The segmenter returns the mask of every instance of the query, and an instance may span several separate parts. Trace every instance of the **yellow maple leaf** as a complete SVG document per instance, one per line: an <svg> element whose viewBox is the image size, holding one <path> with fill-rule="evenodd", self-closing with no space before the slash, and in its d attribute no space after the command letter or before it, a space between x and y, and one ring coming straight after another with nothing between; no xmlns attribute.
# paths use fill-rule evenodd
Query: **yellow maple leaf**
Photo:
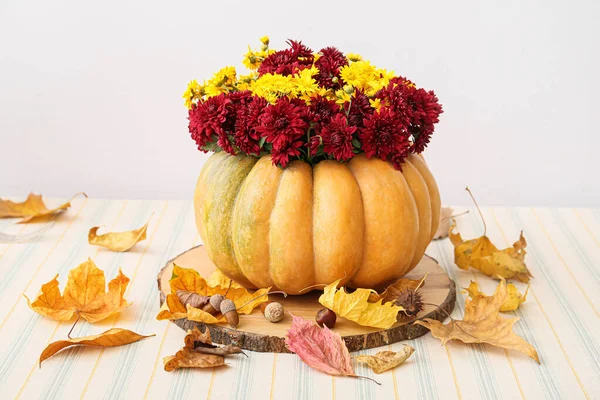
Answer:
<svg viewBox="0 0 600 400"><path fill-rule="evenodd" d="M359 288L352 293L347 293L343 287L338 290L337 286L342 279L338 280L325 287L324 292L319 298L319 303L335 312L339 316L364 326L374 327L387 329L394 325L397 321L398 312L404 309L390 302L382 304L382 298L375 302L369 302L369 297L373 292L372 290Z"/></svg>
<svg viewBox="0 0 600 400"><path fill-rule="evenodd" d="M40 356L39 362L41 367L41 363L67 347L76 346L113 347L120 346L133 343L138 341L156 335L141 335L129 330L120 328L113 328L100 334L64 340L61 340L51 343L45 348Z"/></svg>
<svg viewBox="0 0 600 400"><path fill-rule="evenodd" d="M124 232L110 232L98 235L97 232L101 227L95 227L91 228L88 234L88 240L89 244L104 247L116 252L125 252L131 249L136 244L141 241L146 239L146 233L148 225L150 221L148 221L144 226L138 229Z"/></svg>
<svg viewBox="0 0 600 400"><path fill-rule="evenodd" d="M77 194L69 201L53 209L48 209L44 203L41 195L30 193L25 201L20 203L15 203L9 200L0 199L0 218L23 218L17 223L27 223L37 219L39 219L60 213L71 207L71 201L80 194L86 197L88 196L83 192Z"/></svg>
<svg viewBox="0 0 600 400"><path fill-rule="evenodd" d="M534 347L512 331L512 327L520 318L504 318L499 316L500 308L508 298L506 280L502 279L493 296L479 295L475 298L466 301L464 317L462 321L452 319L447 325L435 320L427 318L415 321L415 324L421 325L430 330L433 336L441 340L443 344L455 339L467 343L486 343L502 348L515 350L525 354L540 363L538 354Z"/></svg>
<svg viewBox="0 0 600 400"><path fill-rule="evenodd" d="M109 282L107 292L105 286L105 273L97 267L92 260L88 260L69 272L69 276L62 296L59 289L58 275L51 281L42 285L41 291L32 303L26 295L29 307L36 312L55 320L65 322L71 320L76 313L91 323L100 321L126 308L130 305L123 297L128 284L130 280L120 270L117 276Z"/></svg>
<svg viewBox="0 0 600 400"><path fill-rule="evenodd" d="M386 303L390 301L394 301L401 293L407 290L411 290L416 291L424 285L427 275L424 275L422 278L413 280L414 279L402 278L387 287L381 294L372 292L369 296L369 302L376 302L381 299L383 300L382 303Z"/></svg>
<svg viewBox="0 0 600 400"><path fill-rule="evenodd" d="M507 297L503 304L501 305L500 310L502 312L514 311L524 302L526 301L526 297L529 289L529 285L528 285L524 294L521 294L514 284L508 282L507 287ZM469 295L473 299L486 295L480 291L477 283L472 281L471 281L469 286L464 289Z"/></svg>
<svg viewBox="0 0 600 400"><path fill-rule="evenodd" d="M212 324L226 322L222 316L218 318L188 304L184 305L176 294L179 291L194 292L203 296L211 296L217 294L221 294L234 302L238 314L249 314L257 307L268 300L267 294L271 288L265 288L257 290L252 293L240 285L221 274L213 274L207 282L196 270L184 268L174 265L172 277L170 281L171 294L168 295L156 318L160 320L187 318L194 321Z"/></svg>

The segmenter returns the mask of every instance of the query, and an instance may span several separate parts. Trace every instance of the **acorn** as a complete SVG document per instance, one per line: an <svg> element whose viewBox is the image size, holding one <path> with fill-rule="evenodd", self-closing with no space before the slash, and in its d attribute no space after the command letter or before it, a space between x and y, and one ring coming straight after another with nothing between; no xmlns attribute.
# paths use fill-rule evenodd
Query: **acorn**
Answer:
<svg viewBox="0 0 600 400"><path fill-rule="evenodd" d="M277 302L269 302L261 304L261 310L266 319L270 322L275 323L279 322L283 319L285 310L281 304Z"/></svg>
<svg viewBox="0 0 600 400"><path fill-rule="evenodd" d="M236 310L236 307L233 301L229 299L223 299L220 304L220 312L223 314L229 325L235 329L239 324L239 316Z"/></svg>
<svg viewBox="0 0 600 400"><path fill-rule="evenodd" d="M332 329L335 325L337 316L336 315L333 311L327 308L322 308L322 309L318 311L315 318L317 323L320 327L326 326L330 329Z"/></svg>
<svg viewBox="0 0 600 400"><path fill-rule="evenodd" d="M219 312L221 303L224 299L224 296L220 294L216 294L212 296L211 296L208 303L202 308L202 310L212 315L216 315Z"/></svg>
<svg viewBox="0 0 600 400"><path fill-rule="evenodd" d="M407 316L412 317L416 315L423 310L424 306L421 292L409 289L403 291L397 296L395 300L395 304L404 308L404 312Z"/></svg>

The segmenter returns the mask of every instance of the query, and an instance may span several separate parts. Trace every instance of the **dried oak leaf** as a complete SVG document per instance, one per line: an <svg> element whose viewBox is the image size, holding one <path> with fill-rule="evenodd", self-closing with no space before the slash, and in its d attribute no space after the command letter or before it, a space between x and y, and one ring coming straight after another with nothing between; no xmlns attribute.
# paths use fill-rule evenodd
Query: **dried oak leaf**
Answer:
<svg viewBox="0 0 600 400"><path fill-rule="evenodd" d="M403 292L407 290L411 290L416 291L424 286L427 275L425 275L421 278L415 280L406 278L402 278L387 287L381 294L377 293L370 293L369 298L369 302L376 302L380 300L384 303L388 302L393 301Z"/></svg>
<svg viewBox="0 0 600 400"><path fill-rule="evenodd" d="M89 244L104 247L116 252L125 252L131 249L136 244L141 241L146 239L146 234L149 222L149 221L142 227L136 230L121 232L111 232L99 235L96 234L100 227L95 227L91 228L88 234L88 240Z"/></svg>
<svg viewBox="0 0 600 400"><path fill-rule="evenodd" d="M57 341L49 344L42 353L39 360L40 366L42 362L51 357L63 349L73 346L86 346L115 347L130 344L149 337L155 336L154 334L150 335L141 335L126 329L117 328L113 328L97 335L88 336Z"/></svg>
<svg viewBox="0 0 600 400"><path fill-rule="evenodd" d="M321 328L311 321L306 320L298 316L292 315L293 320L292 325L286 334L285 341L287 348L298 355L302 361L311 367L330 375L341 376L356 376L351 361L348 349L338 333L332 331L325 326Z"/></svg>
<svg viewBox="0 0 600 400"><path fill-rule="evenodd" d="M503 304L501 305L500 310L502 312L514 311L524 302L526 301L526 297L529 289L529 284L527 287L524 294L521 294L514 284L508 282L507 287L507 297ZM477 283L472 281L471 281L469 286L464 289L469 295L473 299L484 296L486 295L480 291Z"/></svg>
<svg viewBox="0 0 600 400"><path fill-rule="evenodd" d="M211 324L222 323L226 322L225 318L221 316L218 318L210 314L188 304L184 305L176 294L179 291L192 292L202 296L211 296L215 294L227 295L226 297L232 300L236 306L238 314L249 314L257 307L268 300L268 296L263 296L269 292L270 288L259 289L252 293L235 282L231 282L231 288L229 285L231 280L213 274L209 281L205 280L196 270L184 268L174 265L172 277L170 281L171 294L167 296L167 300L163 304L157 316L158 320L187 318L194 321Z"/></svg>
<svg viewBox="0 0 600 400"><path fill-rule="evenodd" d="M527 283L532 276L524 262L524 258L526 254L525 248L527 244L522 232L518 241L514 243L512 247L500 250L493 245L488 237L484 235L479 238L463 241L460 233L454 233L454 229L457 224L452 224L449 235L451 241L454 246L455 263L460 269L467 270L472 267L493 278L500 277L508 279L515 279L522 282Z"/></svg>
<svg viewBox="0 0 600 400"><path fill-rule="evenodd" d="M78 314L89 322L94 323L104 319L127 308L131 303L127 302L123 297L130 280L120 269L117 276L108 283L108 291L105 290L105 273L97 267L92 260L88 260L69 272L69 276L62 296L59 289L58 274L49 282L42 285L41 291L32 303L26 295L29 307L38 313L56 320L65 322L71 320L75 314Z"/></svg>
<svg viewBox="0 0 600 400"><path fill-rule="evenodd" d="M189 348L184 347L173 356L168 356L163 358L164 371L170 372L180 368L208 368L217 367L225 365L223 356L210 354L201 353Z"/></svg>
<svg viewBox="0 0 600 400"><path fill-rule="evenodd" d="M79 195L88 196L82 192L73 196L71 200L53 209L48 209L44 203L41 195L30 193L25 201L21 203L17 203L7 200L0 199L0 218L23 218L17 223L27 223L37 219L39 219L60 213L71 207L70 202Z"/></svg>
<svg viewBox="0 0 600 400"><path fill-rule="evenodd" d="M361 363L365 363L377 374L379 374L394 368L405 362L415 351L413 347L405 345L402 350L398 352L388 351L382 351L378 352L374 355L360 355L356 357L357 362Z"/></svg>
<svg viewBox="0 0 600 400"><path fill-rule="evenodd" d="M520 318L504 318L499 316L500 308L507 298L506 280L502 279L493 296L478 296L471 300L467 299L465 307L465 313L462 321L453 320L445 325L438 321L427 318L420 321L415 321L415 324L421 325L429 329L434 337L442 340L442 344L446 344L450 340L456 339L466 343L486 343L502 348L515 350L525 354L540 363L538 354L534 347L512 331L512 326Z"/></svg>
<svg viewBox="0 0 600 400"><path fill-rule="evenodd" d="M324 292L319 298L319 303L335 312L338 316L365 326L388 329L396 323L398 312L404 309L390 302L382 304L382 298L375 302L369 302L369 296L374 292L369 289L357 289L351 293L347 293L343 287L338 290L337 286L342 279L339 279L324 288Z"/></svg>
<svg viewBox="0 0 600 400"><path fill-rule="evenodd" d="M436 231L432 239L442 239L448 237L449 232L452 218L453 208L449 207L442 207L440 214L440 220Z"/></svg>
<svg viewBox="0 0 600 400"><path fill-rule="evenodd" d="M209 329L205 329L205 333L201 333L197 327L194 327L193 330L188 330L184 340L185 347L193 349L198 352L206 354L211 354L224 356L234 354L245 354L240 347L231 344L223 346L217 346L212 343Z"/></svg>

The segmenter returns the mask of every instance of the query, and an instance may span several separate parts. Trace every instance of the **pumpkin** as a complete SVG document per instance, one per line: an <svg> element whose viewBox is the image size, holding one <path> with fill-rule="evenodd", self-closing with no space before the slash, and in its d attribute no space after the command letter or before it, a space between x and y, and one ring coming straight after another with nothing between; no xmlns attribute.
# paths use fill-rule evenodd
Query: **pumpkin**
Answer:
<svg viewBox="0 0 600 400"><path fill-rule="evenodd" d="M209 157L200 174L194 196L195 216L198 230L211 260L222 273L248 288L274 287L291 294L298 294L307 287L325 285L342 278L341 284L353 287L379 289L403 276L419 263L437 228L441 207L439 193L435 180L421 156L410 154L399 171L386 161L359 154L346 164L331 160L322 161L313 166L303 161L293 161L284 169L273 166L270 156L256 157L243 155L233 156L220 151Z"/></svg>

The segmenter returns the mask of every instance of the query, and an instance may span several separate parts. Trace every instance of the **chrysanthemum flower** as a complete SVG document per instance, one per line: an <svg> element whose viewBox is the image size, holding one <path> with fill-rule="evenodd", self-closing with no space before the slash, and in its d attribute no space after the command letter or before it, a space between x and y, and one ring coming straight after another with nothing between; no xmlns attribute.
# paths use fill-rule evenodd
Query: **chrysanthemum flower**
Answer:
<svg viewBox="0 0 600 400"><path fill-rule="evenodd" d="M289 162L290 158L296 157L301 154L300 149L304 143L300 140L293 140L278 145L274 145L272 151L271 157L273 165L277 165L283 168L285 168Z"/></svg>
<svg viewBox="0 0 600 400"><path fill-rule="evenodd" d="M373 114L374 110L370 103L369 98L362 90L357 90L352 96L349 102L344 103L344 111L348 113L348 120L351 125L355 126L360 127L364 126L363 121L364 119Z"/></svg>
<svg viewBox="0 0 600 400"><path fill-rule="evenodd" d="M267 73L285 75L283 76L291 75L303 69L312 67L314 57L311 50L300 42L289 40L290 49L281 50L269 55L261 64L258 71L261 76Z"/></svg>
<svg viewBox="0 0 600 400"><path fill-rule="evenodd" d="M273 151L277 148L283 148L293 141L305 135L308 125L304 118L306 117L306 113L303 108L293 103L287 98L280 98L277 103L266 108L260 118L260 125L255 129L266 137L266 141L273 144Z"/></svg>
<svg viewBox="0 0 600 400"><path fill-rule="evenodd" d="M231 102L223 95L213 97L209 98L205 101L197 104L190 109L188 118L189 120L188 128L192 137L196 142L200 150L205 151L202 147L211 141L213 135L219 135L224 131L222 125L226 121L228 113L227 105Z"/></svg>
<svg viewBox="0 0 600 400"><path fill-rule="evenodd" d="M362 145L362 149L367 157L371 158L375 155L385 160L392 154L401 153L410 146L409 140L409 135L406 127L394 112L389 107L382 107L379 112L375 113L364 120L364 126L359 133L359 137Z"/></svg>
<svg viewBox="0 0 600 400"><path fill-rule="evenodd" d="M349 126L346 117L342 114L338 114L330 120L330 122L321 129L321 135L323 143L323 148L326 153L332 156L338 161L347 160L354 156L352 142L354 133L357 131L357 127L353 126Z"/></svg>
<svg viewBox="0 0 600 400"><path fill-rule="evenodd" d="M259 125L259 120L262 113L268 104L266 100L256 96L252 96L244 105L238 109L235 123L234 134L234 143L243 153L257 155L260 153L260 148L259 144L260 134L256 129Z"/></svg>
<svg viewBox="0 0 600 400"><path fill-rule="evenodd" d="M315 125L315 129L318 131L322 125L329 123L332 117L337 114L340 113L341 109L339 105L334 101L322 96L318 96L313 98L309 107L308 111L308 115L309 121Z"/></svg>
<svg viewBox="0 0 600 400"><path fill-rule="evenodd" d="M317 80L322 87L337 89L343 86L343 83L340 78L340 68L348 64L348 60L341 51L334 47L327 47L320 50L320 58L315 62L315 66L318 68L319 72L317 76Z"/></svg>

